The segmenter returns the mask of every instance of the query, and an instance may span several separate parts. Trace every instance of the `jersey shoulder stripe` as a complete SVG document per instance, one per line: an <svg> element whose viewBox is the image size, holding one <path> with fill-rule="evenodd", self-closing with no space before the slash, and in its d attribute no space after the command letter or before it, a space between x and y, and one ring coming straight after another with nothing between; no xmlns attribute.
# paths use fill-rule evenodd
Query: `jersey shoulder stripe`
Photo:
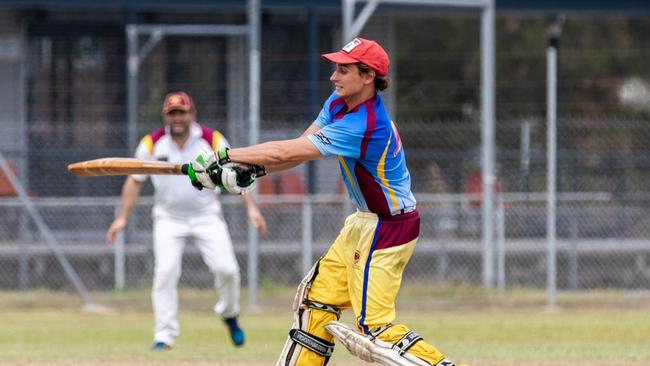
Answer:
<svg viewBox="0 0 650 366"><path fill-rule="evenodd" d="M199 126L201 129L201 138L206 141L209 145L213 147L213 130L203 125L199 124Z"/></svg>
<svg viewBox="0 0 650 366"><path fill-rule="evenodd" d="M156 130L151 133L150 134L153 144L154 144L167 133L165 128L163 127L160 128Z"/></svg>
<svg viewBox="0 0 650 366"><path fill-rule="evenodd" d="M219 147L221 141L223 137L223 136L219 131L215 130L214 129L212 136L212 143L211 145L212 149L216 151Z"/></svg>
<svg viewBox="0 0 650 366"><path fill-rule="evenodd" d="M366 154L367 150L372 134L375 129L376 121L376 117L373 102L373 100L370 100L365 103L366 111L366 127L363 138L361 143L360 154L360 158L364 158Z"/></svg>
<svg viewBox="0 0 650 366"><path fill-rule="evenodd" d="M199 124L201 131L201 138L209 144L213 150L217 150L222 139L223 135L218 131L210 128L203 125Z"/></svg>
<svg viewBox="0 0 650 366"><path fill-rule="evenodd" d="M157 142L167 133L164 127L162 127L146 135L141 139L140 143L146 147L148 153L152 156L154 151L154 147Z"/></svg>
<svg viewBox="0 0 650 366"><path fill-rule="evenodd" d="M337 98L333 100L332 101L329 106L329 111L332 112L336 107L344 104L346 102L341 98Z"/></svg>

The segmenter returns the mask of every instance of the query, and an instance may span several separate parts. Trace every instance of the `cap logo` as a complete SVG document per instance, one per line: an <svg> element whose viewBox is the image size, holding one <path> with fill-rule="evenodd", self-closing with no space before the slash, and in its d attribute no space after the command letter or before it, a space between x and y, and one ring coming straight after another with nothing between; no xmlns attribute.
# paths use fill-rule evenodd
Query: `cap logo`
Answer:
<svg viewBox="0 0 650 366"><path fill-rule="evenodd" d="M356 38L354 39L343 47L342 50L348 53L349 53L355 48L360 45L361 45L362 41L358 38Z"/></svg>
<svg viewBox="0 0 650 366"><path fill-rule="evenodd" d="M181 102L181 98L178 96L176 95L174 95L170 97L169 104L182 104Z"/></svg>

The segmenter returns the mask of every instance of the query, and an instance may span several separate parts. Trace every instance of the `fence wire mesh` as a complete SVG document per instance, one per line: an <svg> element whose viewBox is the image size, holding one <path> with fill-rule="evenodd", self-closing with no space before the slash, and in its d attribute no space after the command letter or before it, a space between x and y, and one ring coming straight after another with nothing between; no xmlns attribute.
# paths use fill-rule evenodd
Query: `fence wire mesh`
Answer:
<svg viewBox="0 0 650 366"><path fill-rule="evenodd" d="M650 169L648 102L647 69L640 60L648 59L646 18L623 17L607 20L584 17L568 21L559 57L558 182L558 286L563 289L648 289L650 282L650 221L648 215ZM130 156L125 96L126 60L123 21L107 27L81 26L69 28L32 24L26 37L24 124L2 123L2 150L79 276L90 289L110 289L116 284L116 250L104 243L105 232L114 217L123 177L77 179L66 172L67 163L108 156ZM482 267L479 67L479 24L475 16L411 14L407 16L376 16L368 23L366 37L379 39L393 51L395 77L385 99L400 131L422 220L420 241L405 274L406 282L481 284ZM504 286L542 288L546 278L546 206L542 193L546 188L545 66L544 59L544 18L503 15L498 23L496 152L497 156L497 197L503 211L496 213L497 239L504 243L502 272ZM223 132L234 146L247 145L246 49L243 39L224 37L164 37L141 64L138 95L138 137L160 126L160 105L166 92L183 89L193 96L198 109L198 121ZM295 285L305 270L300 256L304 247L304 202L311 203L313 261L331 244L350 209L344 197L336 160L325 160L260 180L261 208L269 224L269 234L259 239L259 280ZM304 25L289 12L267 16L263 26L261 141L296 137L308 126L331 91L330 67L308 53ZM2 173L0 183L0 288L67 288L71 286L49 246ZM124 236L124 286L133 288L150 286L153 267L151 240L151 185L147 185ZM238 198L225 196L222 200L245 284L248 280L246 213ZM191 244L184 255L182 286L212 287L212 277ZM321 16L319 53L338 48L338 17ZM172 23L210 19L210 15L162 15L158 18ZM84 16L51 10L53 22L64 22ZM621 46L608 53L602 40L592 41L596 33ZM241 15L221 14L219 21L241 20ZM310 62L317 63L310 81ZM386 29L400 42L389 41Z"/></svg>
<svg viewBox="0 0 650 366"><path fill-rule="evenodd" d="M565 194L561 195L558 207L558 284L561 289L647 289L650 278L650 224L647 219L650 196L615 197L609 194ZM419 194L418 198L422 224L419 242L405 274L406 282L481 284L482 251L480 209L472 204L475 197L464 195ZM260 281L294 285L303 277L302 252L310 246L314 261L326 251L337 235L347 209L339 196L312 196L312 241L306 241L302 234L304 204L308 203L308 196L262 196L260 205L270 227L269 233L261 238L258 254L258 274ZM113 288L116 283L116 249L104 243L105 231L112 221L118 200L112 197L96 198L35 198L34 202L70 262L88 288L102 290ZM3 220L0 226L0 286L5 289L38 288L42 287L64 289L71 286L52 250L39 234L20 202L13 198L5 198L0 201ZM546 208L542 197L502 194L504 226L505 287L509 288L520 287L543 288L545 284L546 258L545 230ZM151 282L153 263L150 209L152 200L144 198L136 208L125 236L124 285L128 288L147 287ZM242 268L243 282L247 284L247 236L246 213L237 197L224 197L224 209L238 259ZM184 255L181 285L201 288L213 286L213 278L190 239Z"/></svg>

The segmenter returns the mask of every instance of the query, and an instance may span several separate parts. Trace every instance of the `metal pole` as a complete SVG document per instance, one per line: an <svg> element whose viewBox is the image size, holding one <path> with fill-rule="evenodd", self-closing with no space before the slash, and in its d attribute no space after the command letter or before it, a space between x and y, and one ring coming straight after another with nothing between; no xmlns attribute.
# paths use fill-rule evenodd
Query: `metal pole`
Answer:
<svg viewBox="0 0 650 366"><path fill-rule="evenodd" d="M18 288L21 290L27 290L29 286L29 259L27 239L26 237L21 237L20 244L19 256L18 265ZM23 215L23 211L21 209L21 225L27 225L27 221L25 215ZM20 230L22 231L22 227Z"/></svg>
<svg viewBox="0 0 650 366"><path fill-rule="evenodd" d="M378 6L379 4L379 0L366 0L367 2L359 14L354 20L348 29L346 33L347 39L343 42L349 42L355 37L357 37ZM354 14L354 4L351 12Z"/></svg>
<svg viewBox="0 0 650 366"><path fill-rule="evenodd" d="M389 79L395 81L397 80L397 56L396 58L397 52L398 42L396 41L395 30L395 16L392 14L388 14L388 50L391 62L388 74ZM395 119L397 118L396 101L396 87L386 89L382 94L384 102L390 116Z"/></svg>
<svg viewBox="0 0 650 366"><path fill-rule="evenodd" d="M344 0L343 4L343 24L342 41L342 45L344 45L351 40L350 33L354 18L355 8L355 0Z"/></svg>
<svg viewBox="0 0 650 366"><path fill-rule="evenodd" d="M578 239L578 223L576 217L572 217L570 223L570 237L571 239L570 243L569 266L569 288L572 290L576 290L578 287L578 257L577 253Z"/></svg>
<svg viewBox="0 0 650 366"><path fill-rule="evenodd" d="M506 258L505 239L505 208L503 200L501 196L499 196L497 207L497 212L496 216L497 224L497 238L496 242L497 256L497 289L500 291L504 291L506 286L506 273L505 264Z"/></svg>
<svg viewBox="0 0 650 366"><path fill-rule="evenodd" d="M317 116L319 112L319 49L320 40L319 35L319 16L316 8L313 4L308 7L308 48L309 52L308 69L309 95L308 104L309 102L309 111L312 116ZM306 170L308 193L313 194L317 192L316 165L316 161L308 161Z"/></svg>
<svg viewBox="0 0 650 366"><path fill-rule="evenodd" d="M38 230L41 234L49 247L62 267L66 275L82 299L84 305L91 305L92 301L86 288L74 269L65 256L61 247L42 217L28 196L25 190L11 170L8 163L0 152L0 169L5 175L17 193L18 197L35 224Z"/></svg>
<svg viewBox="0 0 650 366"><path fill-rule="evenodd" d="M258 144L259 138L260 112L260 76L261 62L260 49L261 45L260 32L260 0L248 0L247 9L247 14L249 26L248 32L249 50L249 145ZM257 231L249 221L248 228L248 276L249 306L255 307L257 303L258 269L258 248L259 240ZM257 199L257 193L252 191L253 199Z"/></svg>
<svg viewBox="0 0 650 366"><path fill-rule="evenodd" d="M556 281L557 277L556 268L557 235L556 230L556 205L557 196L556 186L557 130L557 53L562 19L558 17L549 25L549 46L547 50L547 169L547 293L548 299L547 310L554 311L557 307L557 285Z"/></svg>
<svg viewBox="0 0 650 366"><path fill-rule="evenodd" d="M495 146L495 97L494 93L495 83L494 50L495 46L494 33L494 1L490 0L482 11L481 18L481 84L482 163L483 198L482 215L483 268L483 285L487 288L493 287L495 278L494 264L494 227L493 223L494 207L494 190L495 178L494 174Z"/></svg>
<svg viewBox="0 0 650 366"><path fill-rule="evenodd" d="M528 185L530 169L530 136L531 122L528 120L523 120L521 125L520 148L520 160L521 184L521 192L529 192L529 185Z"/></svg>
<svg viewBox="0 0 650 366"><path fill-rule="evenodd" d="M305 199L303 200L302 211L302 274L305 275L309 272L312 266L313 256L313 224L312 208L311 195L304 195Z"/></svg>
<svg viewBox="0 0 650 366"><path fill-rule="evenodd" d="M21 49L21 58L18 62L20 86L16 90L16 97L19 104L18 111L18 121L20 126L19 141L19 156L17 160L17 169L20 180L27 187L29 187L29 176L28 172L29 166L27 157L28 143L28 130L26 118L26 107L27 103L25 93L25 88L27 84L26 67L27 69L26 53L25 51L27 42L25 36L26 32L24 24L21 27L21 35L20 39ZM29 286L29 265L28 242L30 236L28 225L29 220L25 210L20 210L19 219L19 226L18 230L20 243L18 278L18 286L20 290L26 290Z"/></svg>
<svg viewBox="0 0 650 366"><path fill-rule="evenodd" d="M139 65L138 48L138 34L134 25L127 25L126 29L127 37L127 48L128 52L127 65L127 154L129 155L134 153L136 146L138 130L137 126L138 82L138 69Z"/></svg>
<svg viewBox="0 0 650 366"><path fill-rule="evenodd" d="M123 232L119 232L115 238L114 249L114 288L118 290L123 290L125 285L125 241ZM117 215L120 207L115 207L115 215L117 218Z"/></svg>

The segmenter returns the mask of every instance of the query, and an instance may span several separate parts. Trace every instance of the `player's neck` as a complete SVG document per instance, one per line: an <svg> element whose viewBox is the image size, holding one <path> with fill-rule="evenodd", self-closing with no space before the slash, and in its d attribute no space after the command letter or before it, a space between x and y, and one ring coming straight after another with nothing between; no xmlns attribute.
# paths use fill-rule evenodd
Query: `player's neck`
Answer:
<svg viewBox="0 0 650 366"><path fill-rule="evenodd" d="M181 134L171 134L172 140L176 143L179 148L183 148L189 137L189 130L187 133Z"/></svg>
<svg viewBox="0 0 650 366"><path fill-rule="evenodd" d="M374 97L376 93L374 86L370 86L363 89L360 93L343 98L347 106L348 111L352 110L361 104Z"/></svg>

